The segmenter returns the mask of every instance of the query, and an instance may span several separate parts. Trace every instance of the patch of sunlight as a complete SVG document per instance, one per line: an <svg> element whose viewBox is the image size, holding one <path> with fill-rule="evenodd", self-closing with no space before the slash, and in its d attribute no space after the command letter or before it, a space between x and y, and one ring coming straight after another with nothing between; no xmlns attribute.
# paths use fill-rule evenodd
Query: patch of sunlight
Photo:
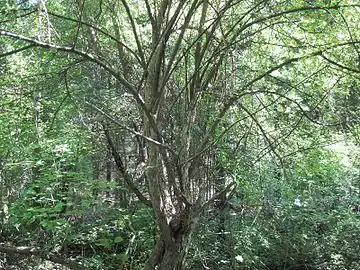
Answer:
<svg viewBox="0 0 360 270"><path fill-rule="evenodd" d="M354 155L356 150L356 146L352 143L350 142L346 142L342 140L332 144L326 146L326 150L327 149L339 155L340 155L341 159L340 163L344 166L348 167L352 167L353 165L352 158Z"/></svg>

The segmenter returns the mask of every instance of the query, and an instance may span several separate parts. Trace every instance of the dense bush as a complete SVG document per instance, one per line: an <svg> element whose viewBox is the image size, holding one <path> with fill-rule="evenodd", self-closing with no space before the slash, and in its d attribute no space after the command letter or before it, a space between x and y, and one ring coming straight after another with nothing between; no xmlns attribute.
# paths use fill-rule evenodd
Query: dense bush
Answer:
<svg viewBox="0 0 360 270"><path fill-rule="evenodd" d="M193 237L191 252L188 261L188 269L357 269L360 247L357 235L360 227L360 218L359 214L351 210L350 206L357 203L359 196L357 185L358 179L357 170L353 168L346 168L335 154L326 150L314 150L306 154L302 155L286 169L286 174L280 178L273 165L261 163L255 174L251 170L246 174L238 175L243 185L239 186L237 195L233 197L226 208L210 213L202 220L197 232Z"/></svg>

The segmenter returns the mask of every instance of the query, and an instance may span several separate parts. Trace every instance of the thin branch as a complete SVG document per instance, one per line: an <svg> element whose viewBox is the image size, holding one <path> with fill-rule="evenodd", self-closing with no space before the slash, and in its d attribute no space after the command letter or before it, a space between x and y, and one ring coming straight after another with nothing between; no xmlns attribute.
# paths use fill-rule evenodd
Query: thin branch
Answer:
<svg viewBox="0 0 360 270"><path fill-rule="evenodd" d="M35 46L47 49L54 52L58 51L70 53L74 54L79 55L88 60L97 64L106 70L115 77L132 93L132 92L136 93L136 89L124 78L122 78L120 74L115 70L106 64L103 60L96 56L90 53L72 47L46 43L41 41L8 31L4 29L0 29L0 36L6 36L18 40L24 41L29 43Z"/></svg>
<svg viewBox="0 0 360 270"><path fill-rule="evenodd" d="M283 67L293 63L309 57L314 56L320 55L323 51L317 51L310 54L298 57L291 58L269 69L265 72L259 75L249 82L244 85L239 91L242 94L236 94L233 96L226 102L213 123L208 130L204 137L203 141L200 145L199 149L195 155L191 158L192 160L198 156L199 156L202 151L207 145L210 138L230 107L234 105L236 101L244 95L243 91L247 89L268 75L277 70ZM249 93L253 94L254 92L250 91Z"/></svg>
<svg viewBox="0 0 360 270"><path fill-rule="evenodd" d="M141 133L122 124L107 113L103 111L103 110L92 104L88 102L85 102L87 105L94 109L103 116L121 128L137 136L142 138L151 143L157 146L159 146L168 150L172 153L174 153L169 147L164 145L164 144L149 137L144 135Z"/></svg>
<svg viewBox="0 0 360 270"><path fill-rule="evenodd" d="M98 20L102 13L102 8L103 0L99 0L99 9L98 13L94 16L95 21Z"/></svg>
<svg viewBox="0 0 360 270"><path fill-rule="evenodd" d="M155 20L151 10L151 8L148 0L143 1L145 2L145 4L148 16L150 20L152 26L153 28L155 24Z"/></svg>
<svg viewBox="0 0 360 270"><path fill-rule="evenodd" d="M332 60L326 56L325 56L323 52L321 55L322 58L331 64L336 66L342 69L355 73L360 73L360 69L356 69L346 66L343 65L339 63L334 61L335 60Z"/></svg>
<svg viewBox="0 0 360 270"><path fill-rule="evenodd" d="M79 16L77 29L76 30L75 38L74 39L73 46L75 49L77 41L79 36L81 25L81 23L83 15L84 8L85 2L85 0L83 0L82 3Z"/></svg>
<svg viewBox="0 0 360 270"><path fill-rule="evenodd" d="M227 198L231 196L226 196L229 192L229 194L233 194L233 192L236 188L237 187L237 183L236 182L232 182L223 189L215 194L208 200L200 206L200 207L195 213L195 215L199 215L200 214L212 203L219 198L224 196L224 194Z"/></svg>
<svg viewBox="0 0 360 270"><path fill-rule="evenodd" d="M72 47L50 44L31 38L18 34L5 30L0 28L0 36L6 36L17 40L21 40L32 44L39 47L47 49L51 51L60 51L77 55L81 56L86 59L98 65L107 71L117 79L127 90L134 98L145 114L149 122L151 127L157 135L157 139L162 141L162 137L159 131L154 117L149 110L146 105L144 100L140 94L134 86L130 83L118 72L113 68L105 63L102 59L92 54Z"/></svg>
<svg viewBox="0 0 360 270"><path fill-rule="evenodd" d="M175 58L178 53L185 34L187 28L191 20L191 19L195 13L195 11L199 5L198 1L194 1L185 17L181 31L176 40L174 48L171 53L169 59L164 76L163 84L161 88L165 87L165 85L173 71L172 68ZM178 65L179 61L177 61L174 66L173 69ZM181 60L184 56L184 55L180 57Z"/></svg>
<svg viewBox="0 0 360 270"><path fill-rule="evenodd" d="M215 19L213 23L208 26L203 30L201 34L196 37L184 51L175 62L175 58L177 55L184 35L188 25L195 11L200 5L203 2L194 2L186 16L185 21L182 27L182 30L177 40L173 50L164 75L163 85L160 87L165 87L166 82L167 83L171 76L175 71L182 59L183 59L188 55L190 51L208 30L211 28L210 34L215 31L217 24L221 18L220 14L216 19ZM227 10L222 10L223 15Z"/></svg>
<svg viewBox="0 0 360 270"><path fill-rule="evenodd" d="M14 50L10 51L0 55L0 58L9 56L10 55L18 53L25 50L29 49L33 47L35 47L35 45L31 44L27 46L24 46L24 47Z"/></svg>
<svg viewBox="0 0 360 270"><path fill-rule="evenodd" d="M139 63L142 63L141 60L137 54L128 46L115 37L98 27L95 26L89 23L84 21L80 21L76 19L70 18L63 15L57 14L53 12L48 12L49 15L72 22L79 23L95 30L112 40L118 43L119 43L125 48L137 59Z"/></svg>
<svg viewBox="0 0 360 270"><path fill-rule="evenodd" d="M338 12L342 19L345 25L351 41L354 42L358 39L354 37L354 35L350 29L349 25L345 17L340 10L339 12ZM358 61L360 61L360 51L357 46L354 45L354 48L358 55Z"/></svg>
<svg viewBox="0 0 360 270"><path fill-rule="evenodd" d="M295 132L300 124L304 117L304 115L301 115L301 116L295 124L294 124L289 132L283 135L279 138L274 139L271 145L269 145L263 149L258 153L256 158L254 162L252 163L254 164L261 160L268 152L273 150L271 149L276 147L286 140L289 136ZM281 161L283 157L280 158L277 156L280 161Z"/></svg>
<svg viewBox="0 0 360 270"><path fill-rule="evenodd" d="M298 62L309 57L322 56L325 51L331 49L348 45L360 43L360 40L355 42L346 42L339 44L332 45L324 48L298 57L290 58L279 64L269 69L244 85L238 92L240 94L236 94L229 98L227 102L223 106L215 120L204 137L202 144L201 142L198 152L190 159L192 160L201 154L202 150L206 147L211 136L231 106L232 106L243 96L249 94L253 94L257 92L265 92L262 90L256 91L242 92L244 91L273 72L291 64ZM321 123L313 119L302 109L301 105L297 102L291 99L286 96L282 96L285 98L294 102L309 120L320 125L325 125L332 126L339 125L339 123L327 124ZM274 94L281 95L275 91ZM272 91L264 91L269 93Z"/></svg>
<svg viewBox="0 0 360 270"><path fill-rule="evenodd" d="M180 162L180 166L182 166L187 163L192 161L195 158L207 151L210 147L215 145L219 143L224 136L226 135L241 122L251 117L248 115L244 117L243 117L240 119L239 119L233 123L228 127L216 138L209 143L199 154L200 155L195 155L184 161L183 160L181 164ZM261 107L254 112L253 113L254 115L260 112L270 106L274 104L277 101L274 101Z"/></svg>
<svg viewBox="0 0 360 270"><path fill-rule="evenodd" d="M235 41L237 37L241 36L241 32L242 33L251 26L266 22L266 21L286 15L299 12L311 11L324 10L330 10L334 9L337 10L341 8L350 7L355 7L360 5L335 5L330 7L312 6L306 6L298 8L292 9L287 10L254 20L244 24L234 34L234 29L238 26L245 17L245 15L236 21L224 36L222 40L219 44L214 51L218 53L224 50L224 48L221 48L222 44L226 43L225 49L226 48L230 45L228 44L232 44L239 43ZM231 40L227 40L230 34L232 34ZM249 37L248 34L245 38ZM248 10L252 12L252 9ZM351 44L355 44L353 41Z"/></svg>
<svg viewBox="0 0 360 270"><path fill-rule="evenodd" d="M254 114L249 111L246 107L241 104L239 104L239 106L242 110L246 112L258 127L260 130L263 136L267 142L270 149L276 157L277 157L281 164L283 163L280 155L277 153L276 148L276 140L271 141L263 127L260 123L256 118Z"/></svg>
<svg viewBox="0 0 360 270"><path fill-rule="evenodd" d="M144 54L142 46L140 42L139 35L138 35L135 23L129 7L126 1L127 0L121 0L122 3L124 7L130 21L132 32L134 36L138 51L139 55L140 55L141 63L144 65L146 61L145 60Z"/></svg>
<svg viewBox="0 0 360 270"><path fill-rule="evenodd" d="M249 27L253 25L261 23L271 19L277 18L286 15L299 12L310 11L314 11L325 10L323 11L332 10L337 10L341 8L348 7L353 7L360 6L360 5L335 5L326 7L318 6L306 6L293 9L291 9L279 12L250 22L242 26L237 32L238 35L240 33ZM239 21L235 24L234 24L233 28L241 22ZM230 28L229 33L231 30Z"/></svg>
<svg viewBox="0 0 360 270"><path fill-rule="evenodd" d="M63 106L65 102L70 96L69 92L67 92L65 96L63 98L55 111L51 121L50 125L48 129L48 132L52 130L53 127L57 116Z"/></svg>
<svg viewBox="0 0 360 270"><path fill-rule="evenodd" d="M35 9L33 10L28 12L17 16L15 17L16 19L25 17L32 14L37 12L37 10ZM10 20L6 20L0 21L1 24L5 23L12 22L15 20L13 19L8 19Z"/></svg>
<svg viewBox="0 0 360 270"><path fill-rule="evenodd" d="M132 192L136 195L139 200L147 206L151 207L152 205L151 201L145 197L135 185L132 179L132 178L127 171L125 167L121 157L116 148L113 141L112 140L109 131L104 123L102 123L103 126L103 130L109 146L110 146L111 152L115 162L126 183Z"/></svg>

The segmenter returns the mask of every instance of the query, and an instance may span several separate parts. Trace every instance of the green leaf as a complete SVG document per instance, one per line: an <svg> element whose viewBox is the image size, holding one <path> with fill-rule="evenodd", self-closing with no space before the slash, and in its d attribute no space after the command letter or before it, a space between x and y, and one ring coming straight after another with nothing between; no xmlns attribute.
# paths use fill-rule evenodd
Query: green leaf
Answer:
<svg viewBox="0 0 360 270"><path fill-rule="evenodd" d="M121 236L117 236L114 240L115 243L119 243L123 241L123 238Z"/></svg>

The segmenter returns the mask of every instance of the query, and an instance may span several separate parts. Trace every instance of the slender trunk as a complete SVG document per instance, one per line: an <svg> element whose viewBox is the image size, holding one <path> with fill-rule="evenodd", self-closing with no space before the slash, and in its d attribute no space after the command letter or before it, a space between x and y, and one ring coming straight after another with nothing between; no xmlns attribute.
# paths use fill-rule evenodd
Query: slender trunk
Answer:
<svg viewBox="0 0 360 270"><path fill-rule="evenodd" d="M170 269L179 270L183 269L183 261L185 254L186 246L185 248L184 240L185 236L184 233L180 233L174 241L170 243L165 243L164 245L164 249L165 251L161 261L159 265L159 270L166 270Z"/></svg>
<svg viewBox="0 0 360 270"><path fill-rule="evenodd" d="M187 248L187 244L190 233L190 227L186 228L179 228L174 232L174 228L170 228L172 233L172 237L168 241L161 233L149 259L144 269L147 270L152 270L156 268L160 270L179 270L183 269L184 264L184 260Z"/></svg>

